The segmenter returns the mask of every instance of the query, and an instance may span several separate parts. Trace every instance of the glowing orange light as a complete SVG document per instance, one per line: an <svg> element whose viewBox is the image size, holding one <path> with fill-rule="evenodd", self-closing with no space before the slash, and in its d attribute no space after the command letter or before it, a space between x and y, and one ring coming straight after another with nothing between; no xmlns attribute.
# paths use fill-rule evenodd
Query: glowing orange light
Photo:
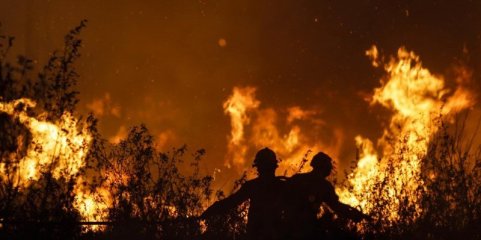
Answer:
<svg viewBox="0 0 481 240"><path fill-rule="evenodd" d="M314 119L315 111L311 110L306 110L298 106L290 107L284 110L287 114L284 119L273 108L259 108L261 102L255 98L255 93L256 89L252 87L234 87L232 95L224 102L224 112L231 117L231 131L228 144L227 164L230 166L231 163L239 169L243 170L251 159L246 159L247 150L256 150L265 147L273 149L281 160L278 170L280 174L284 174L291 175L299 171L300 164L309 151L313 152L321 150L327 152L335 157L338 155L343 136L340 130L334 130L334 143L327 144L308 136L298 123L297 121L305 120L309 120L318 124L322 124L322 120ZM280 129L279 122L286 122L287 131L284 134ZM300 169L302 171L307 171L309 167Z"/></svg>
<svg viewBox="0 0 481 240"><path fill-rule="evenodd" d="M375 202L365 194L373 192L375 187L386 179L386 169L390 166L396 166L390 177L395 182L388 182L386 197L389 201L385 208L392 214L387 218L394 221L398 218L399 204L397 194L403 193L410 196L410 204L417 207L416 189L424 184L418 178L421 168L421 160L426 155L430 138L439 130L434 120L442 115L448 117L455 113L472 106L473 102L471 93L460 85L455 90L453 94L450 89L446 88L444 79L440 76L433 75L429 70L423 67L418 56L414 52L410 52L403 48L399 49L395 58L391 58L389 62L383 64L383 59L379 59L378 49L374 46L365 53L372 58L373 67L383 67L387 74L381 81L381 87L375 89L372 97L371 104L379 104L393 111L390 123L377 143L380 148L382 155L378 156L371 141L360 136L356 137L356 142L361 150L357 167L349 176L348 183L352 188L351 190L341 188L337 189L342 201L354 206L359 206L367 213L371 212ZM421 209L417 208L417 213L421 214Z"/></svg>
<svg viewBox="0 0 481 240"><path fill-rule="evenodd" d="M70 179L75 176L81 169L85 167L85 157L88 152L92 138L86 129L78 129L78 120L72 116L69 112L65 112L57 122L50 122L42 119L42 115L34 117L28 115L25 109L35 107L36 103L29 99L24 98L9 102L0 102L0 112L3 112L19 120L20 123L27 127L32 137L31 142L24 157L18 161L18 170L13 174L19 187L27 187L33 182L40 178L42 169L50 169L52 176L56 179ZM106 207L94 196L100 193L92 193L86 190L81 183L81 178L79 178L74 188L75 196L74 205L77 209L84 220L88 221L97 220L105 220L105 213L101 213L99 210L105 211ZM2 177L6 176L4 162L0 166L0 172ZM19 105L24 107L19 109Z"/></svg>

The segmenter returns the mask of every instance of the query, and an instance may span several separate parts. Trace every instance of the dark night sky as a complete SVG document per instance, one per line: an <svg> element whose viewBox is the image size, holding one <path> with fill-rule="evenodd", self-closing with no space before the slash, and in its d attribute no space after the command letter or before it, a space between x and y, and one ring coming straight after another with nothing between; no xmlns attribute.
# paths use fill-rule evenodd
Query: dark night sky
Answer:
<svg viewBox="0 0 481 240"><path fill-rule="evenodd" d="M353 136L360 134L375 139L380 136L386 113L379 108L369 106L362 98L378 85L382 72L372 67L364 53L373 43L388 55L394 54L399 46L404 46L420 55L425 66L435 73L446 74L454 64L462 62L473 71L473 88L478 90L481 77L481 1L385 1L292 0L260 1L256 0L140 1L76 1L0 0L1 32L16 36L15 53L26 54L44 64L50 51L61 47L63 36L82 19L88 19L88 27L82 34L84 46L78 66L80 75L80 110L83 114L93 110L95 101L104 103L103 113L99 112L102 132L108 137L115 135L121 128L144 122L157 135L167 140L164 148L186 143L194 148L205 147L207 152L205 168L210 171L215 167L221 167L226 150L227 136L230 130L229 119L223 112L222 104L231 93L234 86L255 86L262 107L282 109L298 105L308 109L318 109L328 132L331 127L342 128L345 137L340 157L342 162L350 162L355 154ZM225 39L226 45L221 47L218 39Z"/></svg>

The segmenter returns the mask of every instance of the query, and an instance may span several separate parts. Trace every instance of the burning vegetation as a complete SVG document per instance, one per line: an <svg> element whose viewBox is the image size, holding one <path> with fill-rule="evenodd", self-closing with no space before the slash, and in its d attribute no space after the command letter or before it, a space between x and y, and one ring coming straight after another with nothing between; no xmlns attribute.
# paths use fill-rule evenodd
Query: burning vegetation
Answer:
<svg viewBox="0 0 481 240"><path fill-rule="evenodd" d="M361 151L360 158L356 167L347 180L353 189L339 189L344 201L353 205L358 205L367 212L371 212L374 200L367 199L364 193L373 191L376 185L384 181L388 177L395 181L390 182L386 189L387 199L394 199L386 206L387 220L396 221L400 217L396 214L400 211L400 203L394 200L398 198L396 194L405 194L410 196L409 201L416 210L416 214L421 214L418 204L417 190L425 184L419 177L421 173L422 161L427 155L429 145L433 137L440 129L439 123L452 120L453 115L472 106L473 102L472 93L460 85L453 91L445 87L445 80L440 76L435 76L422 66L419 57L403 48L399 49L396 57L391 58L387 63L380 62L377 49L374 45L373 48L365 53L373 59L373 66L384 67L387 76L381 81L381 87L375 89L370 104L380 104L393 112L388 126L377 143L381 157L377 155L377 151L370 140L359 136L355 139ZM386 176L386 168L393 168L394 172L389 172L389 176Z"/></svg>
<svg viewBox="0 0 481 240"><path fill-rule="evenodd" d="M83 119L75 112L78 94L74 89L78 77L73 64L79 56L80 40L78 36L85 22L66 35L64 50L53 54L37 77L32 78L33 62L21 56L14 65L6 59L14 39L1 35L0 70L0 237L17 239L36 237L61 239L70 238L125 238L192 239L200 236L234 238L242 237L245 231L247 203L216 221L207 223L197 218L213 200L223 198L223 192L212 190L213 176L201 175L200 162L206 151L198 149L189 156L185 146L166 152L159 151L154 139L145 126L133 126L125 138L112 143L103 138L97 130L95 116ZM358 135L354 140L358 147L359 155L355 166L336 190L342 201L373 217L373 221L364 221L360 223L341 222L339 229L359 238L380 238L448 239L459 235L481 238L475 227L481 225L481 149L471 143L477 131L470 135L463 129L467 119L458 118L475 105L475 94L469 90L469 71L463 68L453 87L448 87L444 77L432 73L421 64L420 57L404 48L399 49L396 56L385 59L374 45L366 54L372 61L372 65L386 72L368 102L372 105L380 105L391 112L390 121L380 138L374 141ZM230 118L231 130L228 139L225 165L242 172L250 165L249 158L252 152L268 145L282 157L277 175L288 177L296 173L306 171L312 151L325 151L335 159L340 155L341 143L351 139L345 139L340 129L333 129L330 137L321 137L315 133L327 128L316 110L293 106L281 110L265 107L256 97L256 87L236 87L223 104L224 113ZM323 208L323 217L339 223L328 208ZM245 174L236 184L236 189L249 176Z"/></svg>
<svg viewBox="0 0 481 240"><path fill-rule="evenodd" d="M479 156L473 154L471 146L462 149L463 144L470 144L450 134L449 125L464 124L454 120L454 116L474 105L474 94L463 85L471 79L458 78L455 89L447 88L444 78L433 74L422 66L419 56L403 48L399 49L397 55L386 62L379 58L378 49L374 46L365 53L372 58L372 66L383 67L386 74L381 81L381 87L375 89L369 104L379 104L392 111L390 122L375 146L372 141L359 135L355 139L360 151L358 162L353 171L349 174L345 186L337 188L342 201L354 206L358 206L365 212L377 216L377 223L382 231L392 232L415 226L433 215L442 215L448 219L454 217L439 213L425 205L432 205L430 197L439 194L439 189L433 189L431 183L440 175L450 174L454 171L463 171L467 178L470 174L464 171L480 171L472 166L478 165ZM444 148L453 150L453 153L439 155L439 143L444 143ZM461 209L454 210L458 207L454 200L446 209L436 211L465 211ZM446 187L459 184L460 179L452 177L452 182L445 182ZM431 169L435 165L448 168L441 172ZM439 228L440 221L434 221L432 228ZM455 159L455 155L464 156L465 160ZM479 192L479 185L471 190ZM363 229L369 231L374 227L370 226ZM449 202L455 198L443 198ZM445 141L452 142L449 148ZM441 227L449 229L448 225ZM479 211L476 207L473 211Z"/></svg>

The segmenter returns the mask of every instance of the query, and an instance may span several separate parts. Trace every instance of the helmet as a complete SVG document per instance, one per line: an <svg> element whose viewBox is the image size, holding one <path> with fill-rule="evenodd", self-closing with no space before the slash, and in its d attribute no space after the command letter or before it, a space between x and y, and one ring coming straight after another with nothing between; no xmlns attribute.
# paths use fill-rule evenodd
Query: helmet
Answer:
<svg viewBox="0 0 481 240"><path fill-rule="evenodd" d="M332 168L332 160L330 156L323 152L318 152L313 158L310 164L314 169L321 168Z"/></svg>
<svg viewBox="0 0 481 240"><path fill-rule="evenodd" d="M270 149L266 147L258 151L255 157L253 164L254 167L261 168L274 168L274 170L277 166L277 161L276 154Z"/></svg>

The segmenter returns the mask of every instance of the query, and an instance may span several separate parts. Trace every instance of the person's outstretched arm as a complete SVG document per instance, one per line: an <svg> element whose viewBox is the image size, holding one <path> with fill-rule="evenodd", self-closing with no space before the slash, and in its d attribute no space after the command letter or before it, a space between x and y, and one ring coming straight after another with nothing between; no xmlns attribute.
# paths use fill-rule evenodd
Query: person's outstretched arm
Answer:
<svg viewBox="0 0 481 240"><path fill-rule="evenodd" d="M344 218L348 218L356 222L358 222L364 219L369 220L371 219L371 217L363 213L357 209L346 204L339 202L339 198L335 192L334 188L333 186L329 184L329 189L327 193L327 197L326 202L329 207L336 213L340 216Z"/></svg>
<svg viewBox="0 0 481 240"><path fill-rule="evenodd" d="M243 202L247 200L249 197L249 187L248 183L245 183L239 190L233 194L226 198L216 202L204 211L200 217L203 218L207 218L212 216L225 214L225 213L239 205Z"/></svg>
<svg viewBox="0 0 481 240"><path fill-rule="evenodd" d="M328 203L329 207L342 217L351 219L352 220L356 222L358 222L364 219L369 220L371 219L371 217L363 213L357 209L350 206L342 203L338 201L337 202L333 202L329 204Z"/></svg>

